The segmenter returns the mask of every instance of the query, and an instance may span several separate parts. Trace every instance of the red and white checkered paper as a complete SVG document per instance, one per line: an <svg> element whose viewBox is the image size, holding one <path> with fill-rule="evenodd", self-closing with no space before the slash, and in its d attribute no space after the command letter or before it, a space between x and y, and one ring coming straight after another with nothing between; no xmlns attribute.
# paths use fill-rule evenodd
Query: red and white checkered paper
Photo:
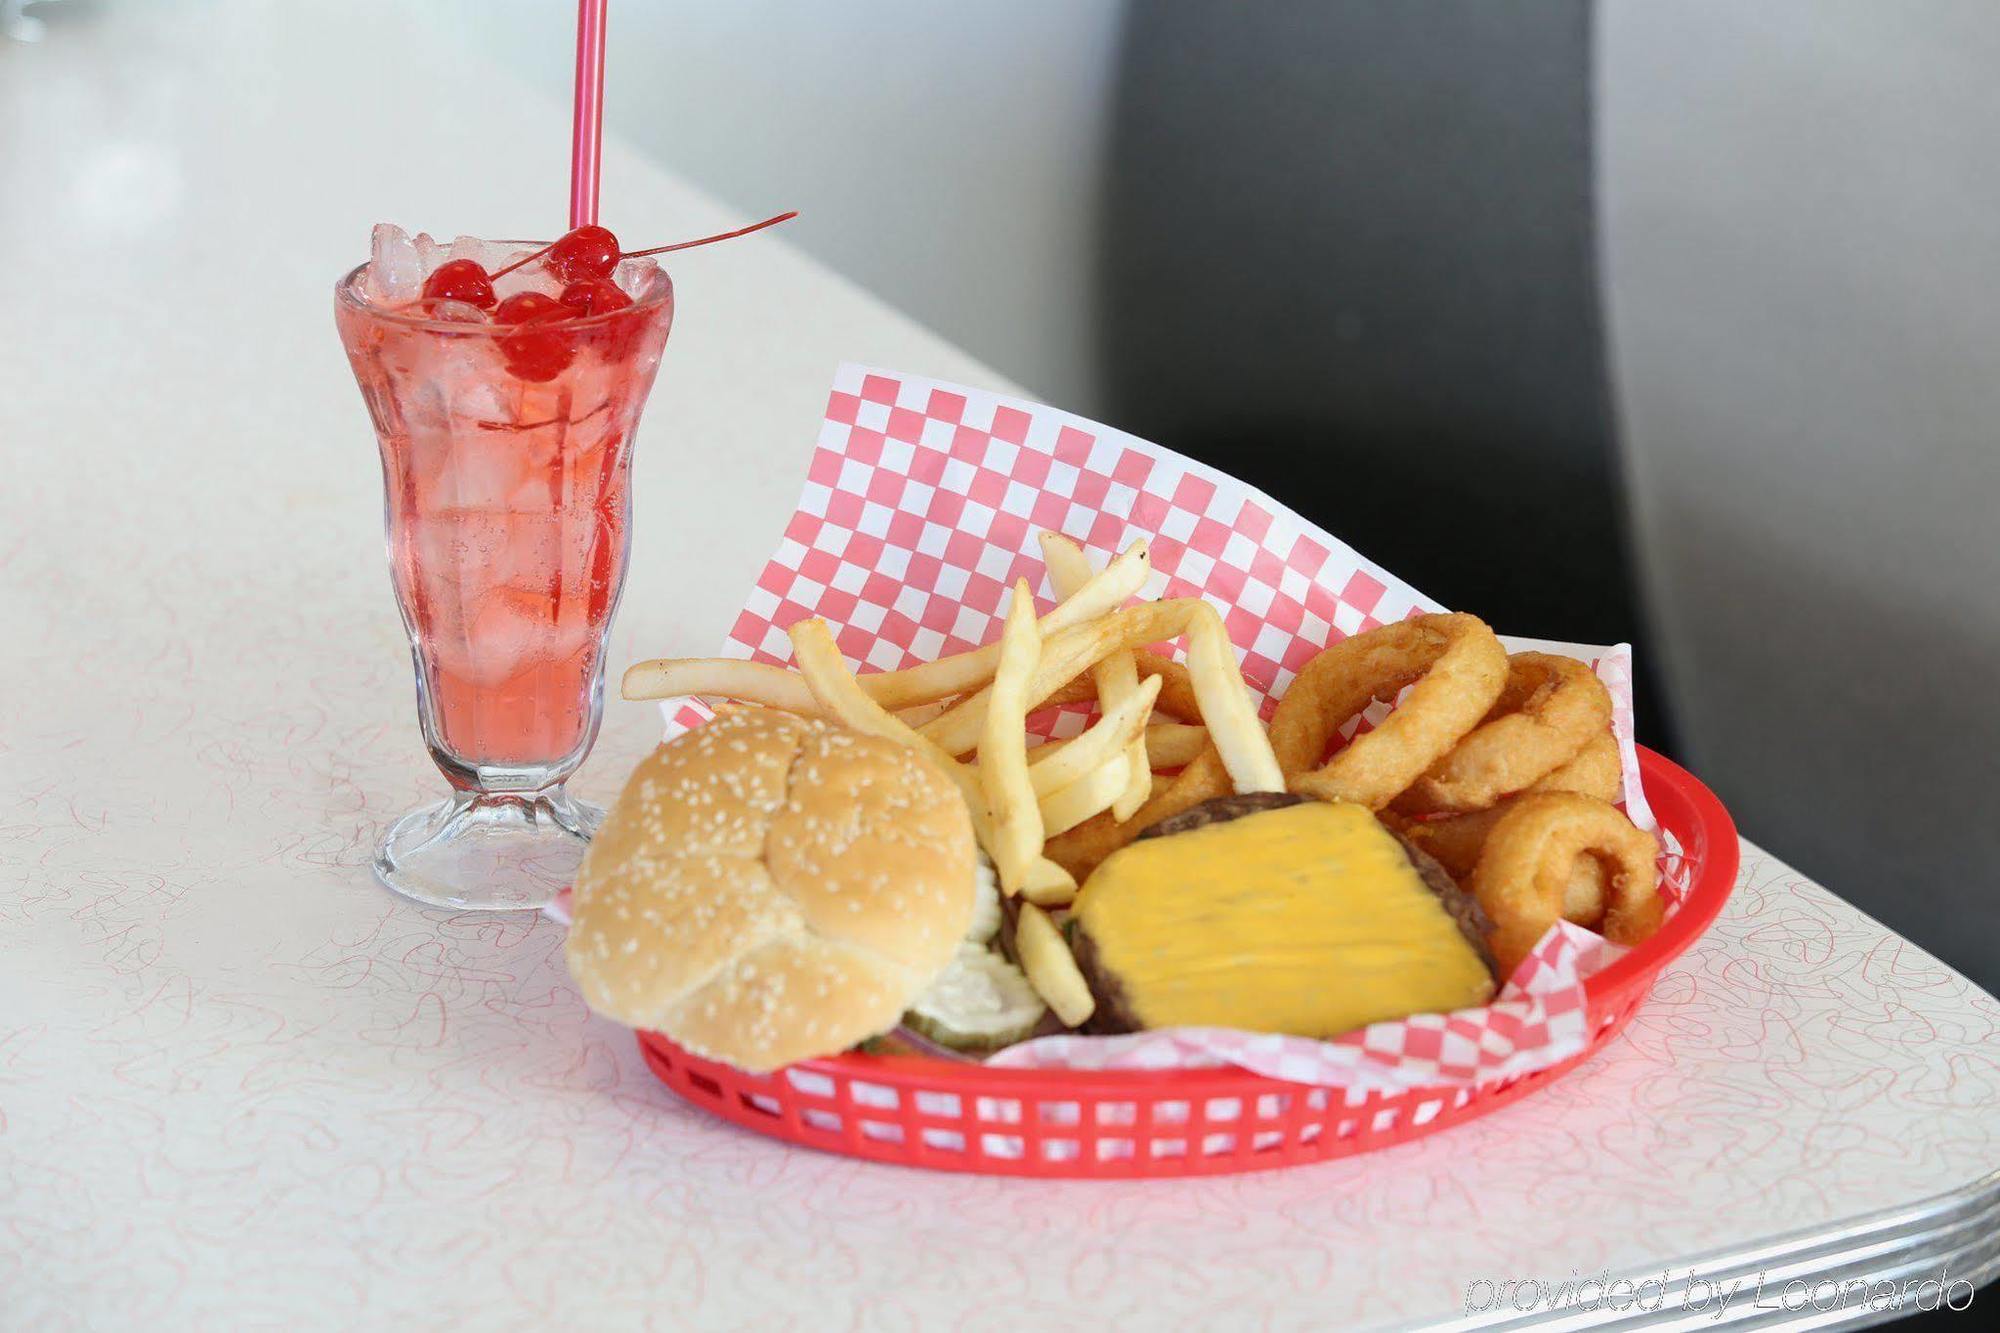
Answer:
<svg viewBox="0 0 2000 1333"><path fill-rule="evenodd" d="M1026 576L1044 612L1055 604L1034 537L1054 529L1078 539L1099 565L1137 539L1148 541L1152 573L1142 598L1202 596L1216 606L1266 713L1303 664L1327 644L1369 628L1443 607L1253 487L1162 447L1047 406L919 377L846 365L836 377L799 505L728 635L724 652L780 665L790 662L789 626L810 615L828 620L846 657L858 670L889 670L978 647L998 636L1010 587ZM1236 1065L1294 1081L1359 1090L1475 1086L1559 1063L1587 1042L1583 980L1620 952L1593 933L1565 924L1550 932L1490 1006L1375 1025L1330 1043L1217 1029L1178 1029L1116 1037L1059 1036L1021 1044L991 1059L1012 1066L1149 1069ZM1564 653L1590 662L1612 693L1629 812L1643 827L1655 827L1640 790L1632 739L1630 649L1509 639L1509 647ZM712 716L696 699L664 703L669 739ZM1043 735L1070 735L1086 724L1087 712L1053 709L1034 720ZM1378 703L1346 732L1378 723L1393 705ZM1678 876L1668 873L1668 897L1679 900Z"/></svg>

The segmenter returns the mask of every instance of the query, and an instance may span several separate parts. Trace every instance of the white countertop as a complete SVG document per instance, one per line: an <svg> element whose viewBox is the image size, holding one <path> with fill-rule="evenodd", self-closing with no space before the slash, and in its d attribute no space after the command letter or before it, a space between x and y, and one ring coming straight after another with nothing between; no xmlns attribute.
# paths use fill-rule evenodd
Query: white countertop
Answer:
<svg viewBox="0 0 2000 1333"><path fill-rule="evenodd" d="M587 1015L562 972L559 928L541 918L456 916L400 901L372 883L366 860L385 822L442 787L417 738L407 653L383 564L375 445L331 325L331 289L380 217L438 230L552 231L564 199L565 111L533 100L471 120L483 71L400 41L395 11L237 5L168 18L127 6L95 9L36 48L0 46L0 449L0 1252L0 1328L508 1327L1361 1326L1459 1315L1470 1282L1674 1266L1969 1188L2000 1164L2000 1005L1752 846L1733 905L1605 1054L1527 1102L1411 1146L1307 1169L1179 1183L1054 1183L929 1175L783 1148L683 1107L647 1073L628 1033ZM682 257L679 320L637 450L634 570L614 637L614 671L638 655L712 650L793 506L834 365L847 358L1003 388L991 373L769 237ZM604 216L634 240L696 235L790 202L773 197L732 213L612 146ZM615 703L578 790L603 800L659 731L653 708Z"/></svg>

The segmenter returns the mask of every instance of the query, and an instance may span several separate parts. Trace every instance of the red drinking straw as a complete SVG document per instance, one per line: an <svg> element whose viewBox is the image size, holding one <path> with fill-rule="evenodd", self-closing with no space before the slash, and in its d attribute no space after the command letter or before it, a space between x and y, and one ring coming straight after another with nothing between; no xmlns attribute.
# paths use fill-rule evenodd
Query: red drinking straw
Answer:
<svg viewBox="0 0 2000 1333"><path fill-rule="evenodd" d="M608 0L578 0L570 205L570 228L596 224L598 216L606 21Z"/></svg>

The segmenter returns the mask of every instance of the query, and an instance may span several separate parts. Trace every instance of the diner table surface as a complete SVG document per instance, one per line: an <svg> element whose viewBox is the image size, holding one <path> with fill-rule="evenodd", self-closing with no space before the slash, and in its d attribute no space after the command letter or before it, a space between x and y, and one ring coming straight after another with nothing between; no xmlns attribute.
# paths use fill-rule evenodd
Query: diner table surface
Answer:
<svg viewBox="0 0 2000 1333"><path fill-rule="evenodd" d="M649 1073L629 1032L586 1011L564 970L557 922L419 907L374 883L368 858L388 821L443 789L417 735L408 649L385 572L375 442L332 326L332 288L382 218L441 233L550 234L563 220L568 108L458 51L395 6L58 6L39 45L0 43L0 635L0 1328L964 1328L1529 1326L1561 1312L1514 1308L1524 1279L1661 1278L1659 1322L1836 1326L1886 1317L1886 1307L1782 1308L1788 1279L1982 1277L2000 1261L2000 1006L1960 975L1747 840L1732 901L1610 1046L1536 1096L1410 1144L1303 1168L1177 1181L1044 1181L930 1173L820 1154L753 1135L679 1101ZM796 500L834 367L854 360L996 389L1013 385L772 234L674 257L679 317L636 447L631 575L612 637L612 672L643 656L714 652ZM605 158L605 220L634 241L698 235L793 204L781 192L727 208L615 138ZM656 708L614 700L576 790L603 802L661 733Z"/></svg>

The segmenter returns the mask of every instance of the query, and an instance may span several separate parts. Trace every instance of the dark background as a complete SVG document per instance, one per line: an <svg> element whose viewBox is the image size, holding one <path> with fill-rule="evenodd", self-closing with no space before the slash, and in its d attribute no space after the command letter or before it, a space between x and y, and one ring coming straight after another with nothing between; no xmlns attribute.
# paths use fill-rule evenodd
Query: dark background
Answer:
<svg viewBox="0 0 2000 1333"><path fill-rule="evenodd" d="M1743 130L1779 120L1802 150L1760 177L1742 163L1695 164L1696 193L1651 198L1626 233L1681 227L1666 255L1686 272L1775 272L1775 290L1747 308L1770 332L1734 326L1711 292L1688 294L1679 382L1636 368L1653 415L1621 420L1606 312L1600 8L1582 0L1479 4L1389 0L1232 5L1156 0L1126 9L1098 245L1098 342L1110 420L1264 486L1429 594L1514 634L1635 644L1641 741L1689 765L1718 790L1749 836L1992 990L2000 989L2000 846L1988 808L2000 771L2000 589L1969 568L2000 548L1965 496L2000 481L2000 423L1969 399L1986 346L1951 329L1949 272L1893 244L1897 188L1979 178L1955 141L1917 135L1880 144L1881 178L1816 159L1815 109L1791 92ZM1926 111L1907 97L1910 85L1958 77L1937 21L1899 33L1885 18L1882 43L1815 50L1798 24L1775 35L1829 114L1875 97L1897 123L1953 122L1952 101ZM1852 227L1774 240L1752 212L1817 191L1854 204ZM1641 541L1631 457L1648 459L1654 511L1671 514L1671 547ZM1730 377L1745 365L1785 391L1776 401L1745 393ZM1816 447L1858 409L1879 433ZM1907 208L1928 226L1941 210L1917 199Z"/></svg>
<svg viewBox="0 0 2000 1333"><path fill-rule="evenodd" d="M1236 5L1146 3L1129 10L1114 116L1100 257L1101 355L1113 422L1206 460L1279 496L1447 605L1473 610L1512 634L1600 642L1643 642L1626 553L1598 309L1591 194L1588 4L1439 5L1385 3L1257 6L1253 22ZM1365 504L1341 485L1353 476L1369 479ZM1656 714L1650 740L1669 741Z"/></svg>
<svg viewBox="0 0 2000 1333"><path fill-rule="evenodd" d="M1636 645L1640 739L1693 764L1641 586L1606 348L1593 143L1593 6L1583 0L1529 4L1340 3L1239 6L1153 0L1128 9L1112 127L1107 201L1100 233L1099 347L1111 420L1266 488L1450 607L1470 609L1511 633ZM1860 717L1827 716L1832 752L1777 749L1771 759L1797 780L1773 785L1717 762L1701 767L1749 828L1861 908L1909 934L1992 990L2000 985L1991 870L1946 856L1912 861L1875 831L1842 841L1813 804L1814 783L1828 767L1863 763ZM1919 649L1911 657L1915 681L1874 681L1877 690L1921 689L1927 661L1940 664L1940 687L1967 682ZM1343 483L1357 475L1371 479L1364 504Z"/></svg>

